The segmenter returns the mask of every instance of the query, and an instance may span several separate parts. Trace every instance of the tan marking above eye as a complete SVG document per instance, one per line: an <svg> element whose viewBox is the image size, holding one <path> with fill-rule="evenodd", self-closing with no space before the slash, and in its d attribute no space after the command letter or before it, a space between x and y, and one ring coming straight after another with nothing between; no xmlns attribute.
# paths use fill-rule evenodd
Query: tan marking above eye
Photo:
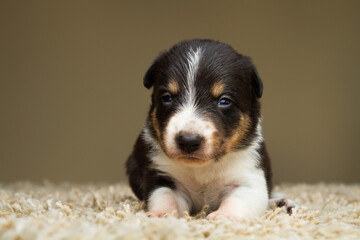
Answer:
<svg viewBox="0 0 360 240"><path fill-rule="evenodd" d="M213 96L217 98L218 96L219 98L220 94L221 96L224 90L224 83L223 83L220 81L219 81L215 83L214 84L212 87L211 92Z"/></svg>
<svg viewBox="0 0 360 240"><path fill-rule="evenodd" d="M175 80L173 79L172 78L168 84L168 87L171 94L175 95L179 92L180 88L178 82Z"/></svg>

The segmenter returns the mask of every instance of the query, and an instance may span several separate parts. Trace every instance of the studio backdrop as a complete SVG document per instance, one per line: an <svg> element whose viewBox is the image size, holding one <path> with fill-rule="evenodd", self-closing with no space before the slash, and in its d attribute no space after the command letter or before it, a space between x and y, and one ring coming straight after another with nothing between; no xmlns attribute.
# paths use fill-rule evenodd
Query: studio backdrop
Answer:
<svg viewBox="0 0 360 240"><path fill-rule="evenodd" d="M359 137L360 133L360 26L360 1L0 1L0 181L5 182L20 180L41 181L45 179L56 182L64 181L85 182L116 182L126 180L124 164L143 125L149 108L151 91L142 86L142 76L158 54L181 40L196 38L208 38L225 42L241 53L251 56L264 83L264 93L262 98L263 130L272 161L275 182L303 182L336 181L353 182L360 181Z"/></svg>

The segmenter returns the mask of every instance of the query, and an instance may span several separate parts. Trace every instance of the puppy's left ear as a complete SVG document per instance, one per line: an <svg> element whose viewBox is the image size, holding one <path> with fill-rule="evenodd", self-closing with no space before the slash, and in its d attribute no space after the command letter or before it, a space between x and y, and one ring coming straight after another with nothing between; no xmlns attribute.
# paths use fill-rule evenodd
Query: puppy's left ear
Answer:
<svg viewBox="0 0 360 240"><path fill-rule="evenodd" d="M163 52L156 58L150 67L146 72L144 76L143 81L144 86L148 89L150 89L153 85L157 76L156 77L156 73L158 68L161 68L161 63L166 53L167 52ZM161 69L158 70L161 71Z"/></svg>
<svg viewBox="0 0 360 240"><path fill-rule="evenodd" d="M252 85L254 90L257 97L257 98L261 98L263 91L263 83L256 69L254 68L252 72Z"/></svg>

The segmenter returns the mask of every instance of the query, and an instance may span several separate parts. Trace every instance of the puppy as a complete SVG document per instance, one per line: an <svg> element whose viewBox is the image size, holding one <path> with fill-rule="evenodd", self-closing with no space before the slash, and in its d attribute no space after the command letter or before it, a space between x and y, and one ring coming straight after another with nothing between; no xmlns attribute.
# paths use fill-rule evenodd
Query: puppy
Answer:
<svg viewBox="0 0 360 240"><path fill-rule="evenodd" d="M180 217L184 211L194 214L202 209L203 205L209 205L208 220L221 216L239 219L259 216L265 213L272 188L272 175L270 161L262 134L260 107L260 101L263 91L263 84L250 58L238 53L228 45L217 41L196 39L181 42L159 55L145 74L143 83L147 89L153 87L152 102L145 126L137 140L133 151L126 164L130 186L137 197L146 202L149 216L160 217L166 213L175 212Z"/></svg>

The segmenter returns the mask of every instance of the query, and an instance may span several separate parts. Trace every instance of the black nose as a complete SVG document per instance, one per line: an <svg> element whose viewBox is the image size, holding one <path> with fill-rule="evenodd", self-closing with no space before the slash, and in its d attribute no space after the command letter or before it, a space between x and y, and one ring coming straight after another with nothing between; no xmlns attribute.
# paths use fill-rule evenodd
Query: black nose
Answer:
<svg viewBox="0 0 360 240"><path fill-rule="evenodd" d="M202 141L202 138L198 136L194 135L196 136L179 135L176 139L178 146L181 150L187 152L187 153L191 153L199 149L201 145Z"/></svg>

